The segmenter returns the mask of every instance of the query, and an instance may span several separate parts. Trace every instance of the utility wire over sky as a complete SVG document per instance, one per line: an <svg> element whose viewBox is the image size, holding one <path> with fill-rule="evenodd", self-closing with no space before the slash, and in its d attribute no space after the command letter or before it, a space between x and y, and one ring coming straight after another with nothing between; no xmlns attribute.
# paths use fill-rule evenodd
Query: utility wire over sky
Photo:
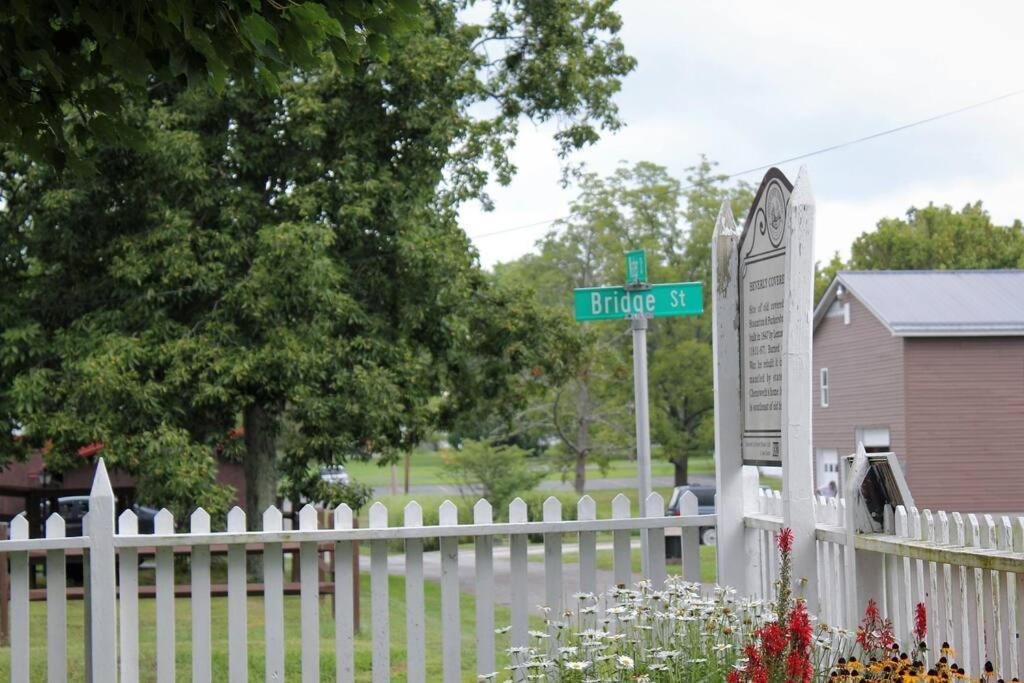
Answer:
<svg viewBox="0 0 1024 683"><path fill-rule="evenodd" d="M884 130L847 141L831 145L798 155L725 175L725 179L729 180L768 169L772 167L805 159L869 141L930 123L993 104L1024 94L1024 87L1001 95ZM568 215L468 236L472 239L480 239L545 225L569 218ZM682 188L683 192L693 188L693 185Z"/></svg>

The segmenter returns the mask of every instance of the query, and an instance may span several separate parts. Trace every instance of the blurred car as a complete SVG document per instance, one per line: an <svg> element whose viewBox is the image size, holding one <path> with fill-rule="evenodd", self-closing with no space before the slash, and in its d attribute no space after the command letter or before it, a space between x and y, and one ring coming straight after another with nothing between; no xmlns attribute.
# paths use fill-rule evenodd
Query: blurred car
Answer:
<svg viewBox="0 0 1024 683"><path fill-rule="evenodd" d="M666 516L681 516L680 504L683 494L688 491L696 496L698 505L697 514L715 514L715 487L706 485L685 485L675 487L666 510ZM666 528L666 558L681 558L681 527ZM701 544L713 546L717 543L716 526L699 527L698 539Z"/></svg>
<svg viewBox="0 0 1024 683"><path fill-rule="evenodd" d="M332 465L321 467L320 472L320 478L325 482L331 484L349 485L350 481L350 477L344 466L340 465Z"/></svg>
<svg viewBox="0 0 1024 683"><path fill-rule="evenodd" d="M89 496L66 496L56 499L56 509L51 509L51 504L49 500L40 501L41 517L43 521L55 511L65 520L65 536L83 536L83 520L89 509ZM138 521L138 530L140 534L152 534L154 529L154 520L159 510L135 504L130 509L136 514Z"/></svg>

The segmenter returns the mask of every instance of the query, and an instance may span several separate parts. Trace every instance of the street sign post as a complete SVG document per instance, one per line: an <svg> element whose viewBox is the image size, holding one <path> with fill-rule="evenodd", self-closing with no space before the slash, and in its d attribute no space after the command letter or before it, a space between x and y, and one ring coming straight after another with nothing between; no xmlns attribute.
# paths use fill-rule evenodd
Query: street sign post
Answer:
<svg viewBox="0 0 1024 683"><path fill-rule="evenodd" d="M646 517L646 501L651 492L650 438L649 423L646 333L649 318L703 314L703 295L702 284L698 282L660 284L648 284L646 258L644 250L626 252L626 285L574 289L574 311L576 320L582 322L605 320L630 320L632 329L636 428L639 500L639 515ZM642 529L642 572L649 577L648 533Z"/></svg>

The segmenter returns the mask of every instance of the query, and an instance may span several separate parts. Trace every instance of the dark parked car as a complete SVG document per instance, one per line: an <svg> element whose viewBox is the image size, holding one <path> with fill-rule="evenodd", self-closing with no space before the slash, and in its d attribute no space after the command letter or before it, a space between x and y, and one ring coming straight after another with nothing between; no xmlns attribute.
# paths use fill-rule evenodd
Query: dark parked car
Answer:
<svg viewBox="0 0 1024 683"><path fill-rule="evenodd" d="M65 520L65 536L83 536L82 521L89 508L89 496L65 496L57 499L56 510L51 509L50 500L45 500L40 503L43 523L55 511ZM154 532L154 519L159 510L135 504L130 507L136 515L138 520L138 530L140 534L149 534Z"/></svg>
<svg viewBox="0 0 1024 683"><path fill-rule="evenodd" d="M703 485L688 485L675 487L669 502L666 514L670 516L680 516L680 500L684 492L689 491L696 496L698 505L697 514L715 514L715 487ZM681 528L666 529L666 558L681 558ZM711 546L716 545L716 530L715 526L699 527L699 543Z"/></svg>

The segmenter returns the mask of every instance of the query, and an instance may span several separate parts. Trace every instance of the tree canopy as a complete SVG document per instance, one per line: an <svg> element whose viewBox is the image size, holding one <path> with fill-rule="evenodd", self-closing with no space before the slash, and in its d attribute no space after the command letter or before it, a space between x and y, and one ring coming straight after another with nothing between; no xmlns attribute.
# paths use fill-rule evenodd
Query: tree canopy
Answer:
<svg viewBox="0 0 1024 683"><path fill-rule="evenodd" d="M883 218L878 222L875 230L861 234L852 244L850 261L844 264L837 253L828 265L818 270L816 281L816 299L822 295L837 272L844 269L861 270L983 269L1024 268L1024 225L1019 218L1012 225L1001 226L994 223L979 200L957 211L948 205L938 206L931 204L922 208L909 208L905 218Z"/></svg>
<svg viewBox="0 0 1024 683"><path fill-rule="evenodd" d="M61 169L68 162L83 162L77 146L94 136L110 138L124 132L124 106L128 98L143 95L158 84L178 81L222 91L230 80L248 80L271 91L296 68L318 68L327 54L337 67L347 70L368 54L386 58L391 38L412 24L419 11L417 0L327 0L296 2L225 0L213 3L194 0L73 0L34 0L10 3L0 15L0 127L2 140Z"/></svg>
<svg viewBox="0 0 1024 683"><path fill-rule="evenodd" d="M701 281L710 292L710 240L721 201L730 200L737 215L744 215L753 195L748 185L725 186L726 177L715 173L713 163L704 158L689 170L685 186L662 166L647 162L624 165L606 177L587 171L577 177L579 192L570 216L538 243L538 252L497 267L498 280L532 286L545 306L559 308L567 319L571 316L571 289L625 282L624 251L641 248L647 251L651 282ZM572 471L576 488L582 492L587 462L604 462L612 452L629 453L634 442L629 336L624 325L609 322L575 326L580 349L570 378L533 403L528 418L519 425L544 424L561 439L555 454L562 456L565 470ZM665 457L675 465L677 483L687 483L689 456L710 453L713 441L712 416L710 305L703 317L656 320L649 332L649 373L652 437Z"/></svg>
<svg viewBox="0 0 1024 683"><path fill-rule="evenodd" d="M66 176L9 148L0 169L2 244L0 280L0 411L9 428L25 430L23 438L2 445L3 458L23 456L28 448L46 447L48 466L70 467L81 444L102 440L105 458L138 476L143 497L170 505L223 503L224 492L209 488L216 450L245 463L251 517L273 501L279 467L302 483L310 464L394 453L484 401L512 411L533 379L558 374L563 357L548 346L549 316L513 286L497 286L482 272L454 211L460 202L479 197L492 169L504 180L514 171L506 157L521 117L562 119L560 143L565 153L618 122L611 96L632 64L615 36L619 20L605 2L570 1L555 3L501 3L483 24L466 24L452 3L432 3L397 41L389 60L360 60L349 74L335 66L294 74L273 97L247 81L228 82L220 95L205 89L157 89L146 101L133 101L125 113L144 145L93 138L84 147L98 173ZM540 79L538 67L557 63L566 77ZM285 425L290 433L283 459L275 457ZM224 438L241 423L245 440ZM501 56L485 51L492 40L502 44Z"/></svg>

